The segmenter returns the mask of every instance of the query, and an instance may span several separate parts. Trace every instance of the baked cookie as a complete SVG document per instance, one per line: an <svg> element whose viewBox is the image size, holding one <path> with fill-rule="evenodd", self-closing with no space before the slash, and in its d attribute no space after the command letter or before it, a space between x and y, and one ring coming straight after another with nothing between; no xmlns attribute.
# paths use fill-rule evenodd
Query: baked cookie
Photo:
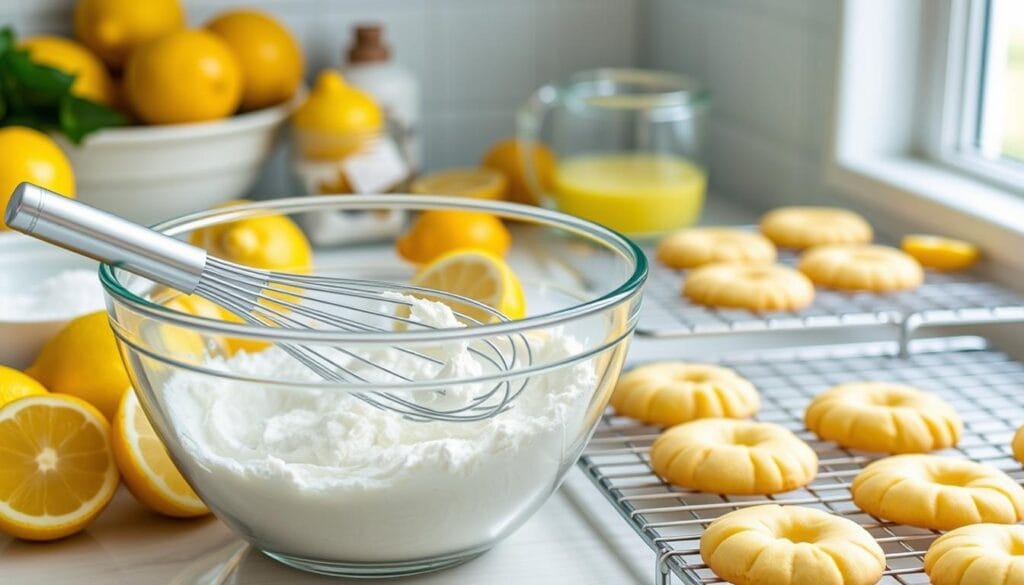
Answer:
<svg viewBox="0 0 1024 585"><path fill-rule="evenodd" d="M773 263L777 255L775 247L770 240L759 234L734 228L714 227L698 227L679 230L661 241L656 250L657 259L671 268L686 269L716 262Z"/></svg>
<svg viewBox="0 0 1024 585"><path fill-rule="evenodd" d="M851 520L812 508L769 504L742 509L723 515L710 524L700 539L700 553L703 560L718 577L736 585L872 585L878 582L886 566L883 550L866 530Z"/></svg>
<svg viewBox="0 0 1024 585"><path fill-rule="evenodd" d="M782 207L769 212L762 217L760 223L760 231L778 246L796 249L801 249L824 244L851 243L868 243L872 241L873 233L871 226L863 217L856 213L845 209L829 207Z"/></svg>
<svg viewBox="0 0 1024 585"><path fill-rule="evenodd" d="M963 424L956 411L939 396L906 385L882 382L854 382L837 385L815 397L805 411L804 420L807 428L823 439L833 441L844 447L879 453L921 453L949 447L958 443Z"/></svg>
<svg viewBox="0 0 1024 585"><path fill-rule="evenodd" d="M1020 463L1024 463L1024 426L1021 426L1014 435L1012 442L1012 451L1015 459Z"/></svg>
<svg viewBox="0 0 1024 585"><path fill-rule="evenodd" d="M814 297L814 287L810 280L797 270L778 264L713 263L696 268L686 276L683 287L683 294L696 304L747 309L754 311L785 311L798 310L810 304Z"/></svg>
<svg viewBox="0 0 1024 585"><path fill-rule="evenodd" d="M617 413L645 422L668 426L703 418L719 417L730 418L746 418L757 412L760 406L759 396L754 386L731 369L705 364L674 362L660 362L637 367L620 377L610 402Z"/></svg>
<svg viewBox="0 0 1024 585"><path fill-rule="evenodd" d="M652 468L659 476L676 485L704 492L742 495L779 493L795 489L810 483L817 473L818 459L814 451L790 431L776 424L742 420L718 418L697 420L672 427L661 434L652 445L650 455Z"/></svg>
<svg viewBox="0 0 1024 585"><path fill-rule="evenodd" d="M897 455L873 462L856 476L850 488L854 502L863 511L874 516L907 525L945 531L968 525L987 522L1005 524L1012 524L1024 519L1024 489L1014 480L998 469L969 460L929 455Z"/></svg>
<svg viewBox="0 0 1024 585"><path fill-rule="evenodd" d="M924 279L924 272L920 264L911 256L895 248L877 245L857 244L835 244L815 247L803 253L797 267L816 284L841 290L860 290L874 292L886 292L914 288L921 285Z"/></svg>
<svg viewBox="0 0 1024 585"><path fill-rule="evenodd" d="M1024 526L996 524L976 524L956 529L941 536L932 543L924 557L924 568L933 585L1011 585L1024 583Z"/></svg>

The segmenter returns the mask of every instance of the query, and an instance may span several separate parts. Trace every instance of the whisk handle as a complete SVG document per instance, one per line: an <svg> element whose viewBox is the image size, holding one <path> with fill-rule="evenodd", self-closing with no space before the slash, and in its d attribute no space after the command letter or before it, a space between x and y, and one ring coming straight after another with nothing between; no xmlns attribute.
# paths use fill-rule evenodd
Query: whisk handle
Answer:
<svg viewBox="0 0 1024 585"><path fill-rule="evenodd" d="M65 197L31 183L23 182L16 187L6 208L5 222L11 228L31 236L88 257L117 266L131 272L189 294L195 289L206 265L207 257L206 251L117 216Z"/></svg>

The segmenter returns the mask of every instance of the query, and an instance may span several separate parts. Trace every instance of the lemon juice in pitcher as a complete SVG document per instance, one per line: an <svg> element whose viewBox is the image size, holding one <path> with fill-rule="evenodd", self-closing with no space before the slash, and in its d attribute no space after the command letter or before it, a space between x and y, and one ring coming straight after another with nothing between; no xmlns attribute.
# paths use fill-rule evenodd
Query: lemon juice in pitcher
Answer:
<svg viewBox="0 0 1024 585"><path fill-rule="evenodd" d="M708 93L692 79L668 73L629 69L601 69L574 75L566 85L546 85L535 92L519 117L520 152L532 152L531 144L543 143L558 155L553 180L545 189L534 180L535 190L542 192L545 205L604 225L635 238L653 238L698 221L706 194L707 172L702 160ZM523 157L528 177L537 177L531 157Z"/></svg>
<svg viewBox="0 0 1024 585"><path fill-rule="evenodd" d="M599 154L574 157L561 162L556 166L554 197L559 210L597 222L627 234L656 234L697 222L703 205L706 183L706 174L701 167L682 157L663 154Z"/></svg>

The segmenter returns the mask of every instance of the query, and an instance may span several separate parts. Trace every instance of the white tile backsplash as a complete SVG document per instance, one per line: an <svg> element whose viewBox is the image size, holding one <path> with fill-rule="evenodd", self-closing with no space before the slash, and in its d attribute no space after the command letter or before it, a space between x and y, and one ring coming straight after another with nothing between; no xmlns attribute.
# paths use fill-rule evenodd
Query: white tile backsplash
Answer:
<svg viewBox="0 0 1024 585"><path fill-rule="evenodd" d="M582 69L603 66L643 66L687 73L707 82L713 94L710 151L713 190L761 207L784 201L820 200L829 197L820 176L829 131L840 0L184 0L191 24L200 24L224 9L251 5L275 14L295 32L305 47L311 77L319 68L337 65L355 23L382 22L396 58L420 77L424 103L422 128L427 169L475 164L488 144L514 132L514 111L535 87ZM16 25L21 33L69 32L72 0L0 0L0 22ZM284 183L269 181L276 191Z"/></svg>
<svg viewBox="0 0 1024 585"><path fill-rule="evenodd" d="M443 141L440 153L433 153L441 158L441 164L433 165L433 168L453 166L476 166L484 153L493 143L502 138L513 135L515 131L515 119L506 109L484 110L473 109L462 112L448 112L437 115L436 120L445 130L446 135L458 138Z"/></svg>
<svg viewBox="0 0 1024 585"><path fill-rule="evenodd" d="M822 182L823 159L831 126L831 102L841 0L642 0L639 27L643 39L639 61L642 65L686 73L706 81L712 93L710 147L712 191L740 199L757 208L792 202L827 201L835 196Z"/></svg>
<svg viewBox="0 0 1024 585"><path fill-rule="evenodd" d="M641 35L638 31L639 7L637 2L618 0L568 0L557 2L545 2L540 0L536 11L537 67L542 79L549 81L565 79L574 72L593 68L634 66L638 64L638 40Z"/></svg>
<svg viewBox="0 0 1024 585"><path fill-rule="evenodd" d="M441 21L433 46L436 50L431 59L447 85L444 105L449 112L470 108L485 108L499 106L509 110L523 102L535 86L536 69L537 31L534 25L535 2L478 1L468 4L453 5L446 3L440 7Z"/></svg>
<svg viewBox="0 0 1024 585"><path fill-rule="evenodd" d="M639 0L184 0L190 25L200 25L221 11L244 5L267 11L282 20L299 38L305 49L310 79L320 68L339 65L341 52L351 42L351 26L364 22L382 22L396 59L419 76L424 103L423 130L427 168L476 164L484 149L494 140L514 133L514 112L536 86L574 71L597 66L637 65ZM70 33L73 0L0 0L0 23L15 25L20 34Z"/></svg>

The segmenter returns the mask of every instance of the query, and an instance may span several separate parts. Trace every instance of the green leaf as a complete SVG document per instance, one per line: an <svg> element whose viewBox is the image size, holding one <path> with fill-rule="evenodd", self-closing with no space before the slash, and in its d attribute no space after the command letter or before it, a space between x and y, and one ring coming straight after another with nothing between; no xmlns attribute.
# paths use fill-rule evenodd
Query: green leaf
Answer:
<svg viewBox="0 0 1024 585"><path fill-rule="evenodd" d="M28 52L17 48L15 32L9 27L2 27L0 31L0 126L22 125L45 131L61 131L74 143L80 143L84 137L100 128L125 125L129 120L109 107L72 95L71 90L76 77L52 67L33 62Z"/></svg>
<svg viewBox="0 0 1024 585"><path fill-rule="evenodd" d="M12 28L8 26L0 29L0 54L16 47L16 37Z"/></svg>
<svg viewBox="0 0 1024 585"><path fill-rule="evenodd" d="M128 121L126 117L108 107L89 100L68 94L62 99L59 113L60 129L73 143L78 144L89 134L102 128L127 125Z"/></svg>
<svg viewBox="0 0 1024 585"><path fill-rule="evenodd" d="M58 129L56 124L45 115L41 115L30 112L20 113L7 116L3 119L2 126L22 126L29 127L44 132Z"/></svg>
<svg viewBox="0 0 1024 585"><path fill-rule="evenodd" d="M3 53L3 61L14 80L17 87L22 93L25 103L34 108L48 108L59 106L61 99L70 93L75 77L55 68L32 62L27 51L15 50Z"/></svg>

